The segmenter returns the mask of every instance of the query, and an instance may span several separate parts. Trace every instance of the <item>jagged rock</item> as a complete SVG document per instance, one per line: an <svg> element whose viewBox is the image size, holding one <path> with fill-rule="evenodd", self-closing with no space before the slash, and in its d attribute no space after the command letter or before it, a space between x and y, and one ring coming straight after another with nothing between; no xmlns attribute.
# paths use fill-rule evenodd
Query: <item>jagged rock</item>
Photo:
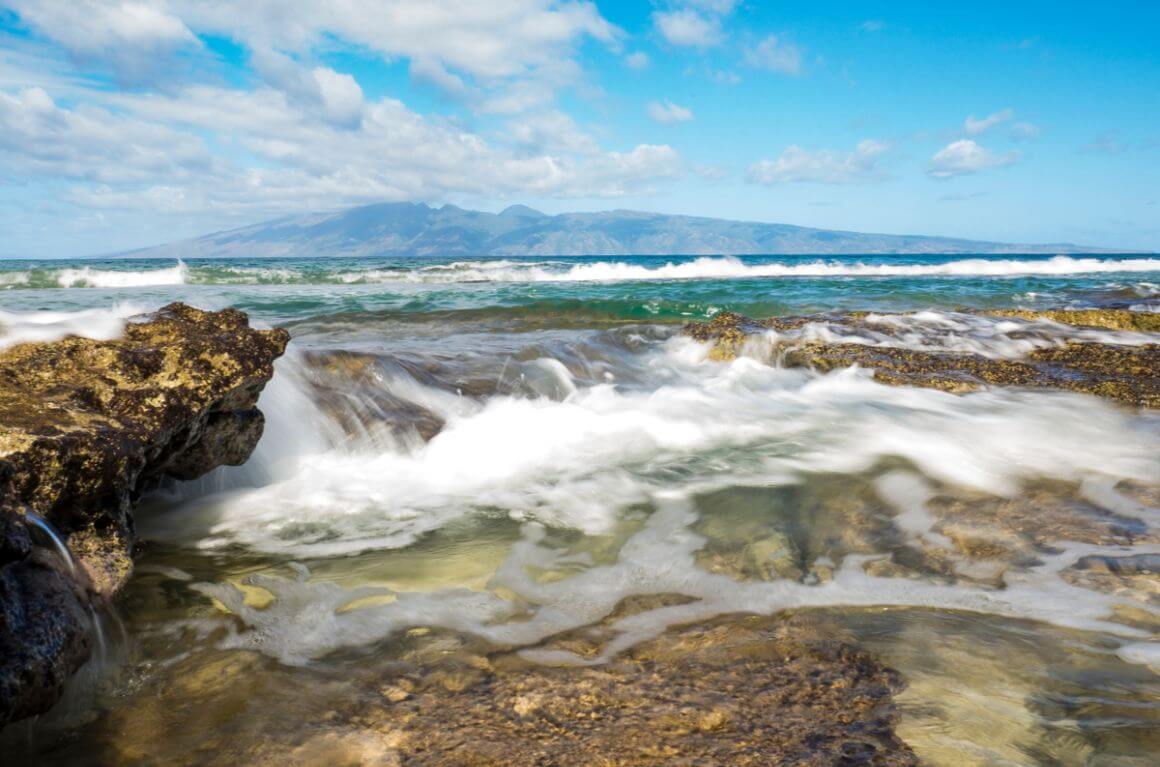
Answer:
<svg viewBox="0 0 1160 767"><path fill-rule="evenodd" d="M843 342L779 341L778 360L787 367L807 367L823 372L856 365L872 370L876 380L889 384L919 386L953 392L973 391L985 385L1018 386L1071 390L1108 398L1133 406L1160 407L1160 344L1125 346L1101 343L1075 343L1036 349L1020 359L996 359L972 353L919 350ZM710 323L689 323L684 332L697 340L713 343L709 359L728 360L737 356L748 338L770 329L782 330L797 327L808 320L801 318L777 318L759 321L731 313L718 314ZM1136 329L1152 329L1152 320L1135 318L1139 313L1122 311L1019 313L1024 319L1049 318L1084 320L1090 325L1102 321ZM863 317L853 313L842 318L847 324L856 325Z"/></svg>
<svg viewBox="0 0 1160 767"><path fill-rule="evenodd" d="M132 572L131 549L135 539L131 508L138 494L163 478L190 479L221 465L244 462L261 436L264 421L255 404L289 338L284 330L252 330L244 313L233 309L209 313L174 303L144 321L127 324L121 340L101 341L74 337L51 343L22 344L0 352L0 724L47 709L58 696L65 679L89 656L89 596L105 598L118 591ZM46 520L67 545L76 564L66 567L43 530L30 534L31 512Z"/></svg>

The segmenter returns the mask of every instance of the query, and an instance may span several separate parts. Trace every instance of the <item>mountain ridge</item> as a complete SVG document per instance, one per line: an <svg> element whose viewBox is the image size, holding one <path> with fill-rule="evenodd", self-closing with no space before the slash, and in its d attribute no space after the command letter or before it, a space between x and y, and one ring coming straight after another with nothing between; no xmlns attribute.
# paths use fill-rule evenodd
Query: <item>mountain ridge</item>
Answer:
<svg viewBox="0 0 1160 767"><path fill-rule="evenodd" d="M169 258L229 257L424 256L572 256L783 255L1057 254L1128 252L1063 243L1021 244L936 236L884 234L618 209L600 212L547 214L525 205L512 205L497 214L470 210L451 205L433 207L423 203L400 202L365 205L332 213L293 214L257 224L119 254L123 256Z"/></svg>

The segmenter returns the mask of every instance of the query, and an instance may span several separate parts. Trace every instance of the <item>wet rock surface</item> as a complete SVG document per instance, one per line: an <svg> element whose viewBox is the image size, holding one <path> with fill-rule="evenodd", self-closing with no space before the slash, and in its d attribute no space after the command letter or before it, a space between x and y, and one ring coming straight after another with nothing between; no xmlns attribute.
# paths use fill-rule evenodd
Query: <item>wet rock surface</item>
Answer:
<svg viewBox="0 0 1160 767"><path fill-rule="evenodd" d="M106 342L74 337L55 342L20 344L0 353L0 601L0 724L44 710L56 699L65 680L89 655L89 598L107 598L119 590L132 572L131 552L135 538L131 504L142 491L165 478L190 479L221 465L245 462L263 432L263 419L255 404L289 338L283 330L251 330L246 315L236 310L207 312L174 303L143 321L128 324L121 339ZM53 530L71 553L68 561L51 538Z"/></svg>
<svg viewBox="0 0 1160 767"><path fill-rule="evenodd" d="M430 639L431 649L359 672L359 693L325 675L273 666L252 652L237 651L190 664L160 688L143 690L104 726L103 763L227 764L250 763L377 765L810 765L914 765L918 760L894 732L899 717L892 698L904 686L899 675L836 636L834 627L786 618L729 617L673 631L603 666L554 668L529 664L513 653L473 653L451 637ZM237 694L237 678L262 680L244 700ZM309 697L294 694L304 683L314 692ZM295 701L270 707L270 699Z"/></svg>
<svg viewBox="0 0 1160 767"><path fill-rule="evenodd" d="M1128 330L1148 332L1160 332L1160 314L1119 309L1053 309L1036 311L1017 309L988 311L992 316L1017 318L1031 320L1048 320L1059 323L1078 326L1103 328L1115 330Z"/></svg>
<svg viewBox="0 0 1160 767"><path fill-rule="evenodd" d="M996 358L968 352L930 350L806 338L798 339L774 339L770 356L786 367L806 367L823 372L856 365L872 370L877 381L890 384L927 387L952 392L968 392L987 386L1012 386L1059 389L1092 394L1133 406L1160 407L1160 344L1122 345L1095 342L1069 343L1033 349L1019 359ZM769 331L784 331L802 327L814 318L793 317L756 320L726 311L707 323L690 323L683 332L698 341L713 343L708 358L719 361L733 359L743 353L746 343ZM1156 330L1154 316L1122 310L1056 311L1042 312L1008 312L1001 315L1087 326L1149 332ZM833 319L842 326L857 328L868 317L863 313L850 313Z"/></svg>

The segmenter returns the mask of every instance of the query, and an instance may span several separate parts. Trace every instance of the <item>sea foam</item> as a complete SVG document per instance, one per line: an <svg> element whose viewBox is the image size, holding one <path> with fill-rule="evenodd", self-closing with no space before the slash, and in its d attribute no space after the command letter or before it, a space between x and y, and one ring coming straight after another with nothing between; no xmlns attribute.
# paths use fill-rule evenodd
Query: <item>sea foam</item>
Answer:
<svg viewBox="0 0 1160 767"><path fill-rule="evenodd" d="M110 340L120 336L127 318L140 314L144 311L143 307L130 303L119 303L108 309L91 309L72 312L53 311L16 312L0 310L0 348L28 342L48 342L71 336L79 336L100 340Z"/></svg>
<svg viewBox="0 0 1160 767"><path fill-rule="evenodd" d="M102 270L87 266L76 268L63 269L56 273L56 282L62 287L127 288L186 284L189 270L185 263L179 260L174 267L158 269L136 270Z"/></svg>

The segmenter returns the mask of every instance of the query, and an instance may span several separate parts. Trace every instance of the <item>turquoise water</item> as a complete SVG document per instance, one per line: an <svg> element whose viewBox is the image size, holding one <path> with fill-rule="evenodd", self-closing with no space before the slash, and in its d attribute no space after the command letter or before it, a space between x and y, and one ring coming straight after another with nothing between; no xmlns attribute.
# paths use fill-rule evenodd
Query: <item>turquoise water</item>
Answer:
<svg viewBox="0 0 1160 767"><path fill-rule="evenodd" d="M266 322L280 323L345 312L373 312L403 317L435 312L465 312L464 317L559 315L589 320L702 320L725 308L757 316L849 309L904 311L931 307L1074 306L1148 303L1160 290L1160 258L1125 256L1026 257L998 256L959 257L868 257L616 258L610 257L453 260L430 258L392 259L203 259L180 262L165 260L0 261L0 307L11 310L107 308L119 300L150 307L178 298L205 307L238 306Z"/></svg>

